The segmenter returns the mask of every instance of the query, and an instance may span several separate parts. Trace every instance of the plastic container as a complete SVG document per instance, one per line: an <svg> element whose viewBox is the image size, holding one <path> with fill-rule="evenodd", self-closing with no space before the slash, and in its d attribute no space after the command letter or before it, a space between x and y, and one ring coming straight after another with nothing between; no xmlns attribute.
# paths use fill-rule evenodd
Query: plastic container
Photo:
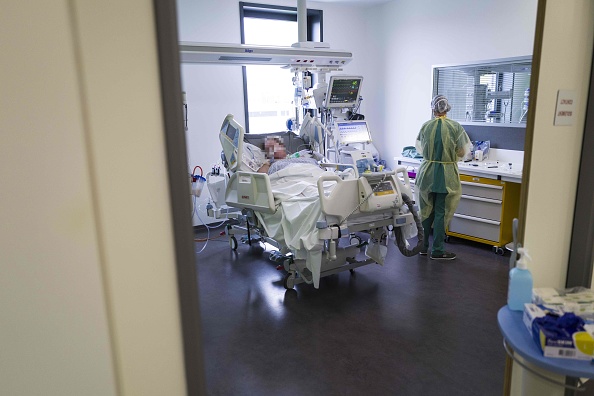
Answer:
<svg viewBox="0 0 594 396"><path fill-rule="evenodd" d="M522 248L518 248L518 252L521 256L516 263L516 267L511 269L509 275L508 298L508 309L515 311L524 311L524 304L531 303L532 299L533 279L530 271L528 268L528 264L531 260L526 249Z"/></svg>
<svg viewBox="0 0 594 396"><path fill-rule="evenodd" d="M206 182L208 190L216 208L220 208L226 205L225 196L227 184L227 178L225 174L218 174L214 175L209 172L206 176Z"/></svg>
<svg viewBox="0 0 594 396"><path fill-rule="evenodd" d="M200 197L201 193L203 189L206 178L205 178L201 176L195 176L193 181L192 184L192 194L197 197Z"/></svg>

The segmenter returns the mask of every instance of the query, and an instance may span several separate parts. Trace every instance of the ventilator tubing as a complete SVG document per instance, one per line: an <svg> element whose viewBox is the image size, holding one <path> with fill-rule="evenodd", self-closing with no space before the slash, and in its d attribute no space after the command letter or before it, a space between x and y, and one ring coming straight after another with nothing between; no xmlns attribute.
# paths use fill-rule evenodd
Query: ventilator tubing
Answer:
<svg viewBox="0 0 594 396"><path fill-rule="evenodd" d="M423 246L424 238L424 232L421 220L418 216L418 214L414 208L413 202L407 195L403 193L402 198L404 202L408 207L414 218L417 228L417 235L418 241L416 246L411 250L407 248L408 244L400 227L395 228L395 243L398 247L401 253L406 257L411 257L418 254L422 250Z"/></svg>

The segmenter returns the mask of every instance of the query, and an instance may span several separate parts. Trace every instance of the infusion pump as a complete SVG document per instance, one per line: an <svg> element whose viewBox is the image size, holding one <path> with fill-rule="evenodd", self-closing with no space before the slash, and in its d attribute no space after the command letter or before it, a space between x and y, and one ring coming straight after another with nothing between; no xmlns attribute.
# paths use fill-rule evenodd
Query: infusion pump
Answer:
<svg viewBox="0 0 594 396"><path fill-rule="evenodd" d="M399 208L403 203L399 184L394 175L395 171L385 172L362 173L358 179L360 210L362 212L372 212L384 209Z"/></svg>

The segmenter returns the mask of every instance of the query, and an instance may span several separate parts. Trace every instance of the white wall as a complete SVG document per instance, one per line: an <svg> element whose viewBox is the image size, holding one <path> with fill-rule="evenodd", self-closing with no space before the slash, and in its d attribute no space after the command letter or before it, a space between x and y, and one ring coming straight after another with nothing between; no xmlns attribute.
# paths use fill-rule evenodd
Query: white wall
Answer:
<svg viewBox="0 0 594 396"><path fill-rule="evenodd" d="M533 259L532 270L535 287L547 287L564 288L566 279L579 166L580 158L575 153L581 152L594 40L594 3L590 1L574 1L548 0L546 4L538 93L535 98L536 106L528 196L524 245L529 248ZM554 387L515 365L512 380L512 394L553 396L565 394L561 387ZM553 126L557 94L559 89L574 90L578 99L573 126ZM550 167L552 158L563 158L563 167ZM551 203L551 195L560 196L555 205ZM556 375L555 380L563 380L562 376Z"/></svg>
<svg viewBox="0 0 594 396"><path fill-rule="evenodd" d="M421 124L428 118L431 95L431 67L435 65L528 55L532 54L536 8L536 0L518 2L513 0L491 1L456 0L445 3L433 0L393 1L382 4L356 5L348 3L307 2L308 8L324 10L324 41L330 43L332 48L350 50L354 55L353 60L341 74L359 74L364 76L361 112L366 115L375 144L383 158L394 166L393 157L400 155L402 147L413 144ZM206 173L219 159L220 145L216 135L225 114L232 113L240 120L244 120L242 73L240 66L204 65L184 64L182 68L183 86L188 95L189 127L187 134L189 165L189 172L196 165L201 165ZM238 0L178 0L179 34L181 41L240 43L239 10ZM296 7L297 2L293 0L275 0L262 3ZM204 193L196 202L203 207L209 196ZM202 209L200 215L203 221L211 222ZM443 46L435 45L436 40L443 40ZM194 216L194 225L202 223ZM505 15L505 26L501 21Z"/></svg>
<svg viewBox="0 0 594 396"><path fill-rule="evenodd" d="M52 3L3 2L0 17L0 37L16 45L4 46L0 64L2 87L0 98L1 162L0 217L2 224L0 231L0 364L0 386L3 394L50 395L82 394L95 395L116 395L116 388L106 303L104 299L98 238L98 227L92 194L76 65L66 1Z"/></svg>
<svg viewBox="0 0 594 396"><path fill-rule="evenodd" d="M568 260L580 157L575 154L581 152L591 66L594 31L594 3L590 1L568 1L555 0L547 2L545 23L533 141L528 202L526 217L525 244L532 252L535 286L564 287ZM553 126L558 90L574 90L577 98L576 116L572 126ZM559 204L551 207L551 181L555 181L553 194L560 196ZM551 167L551 158L563 158L563 167Z"/></svg>
<svg viewBox="0 0 594 396"><path fill-rule="evenodd" d="M245 125L242 71L241 66L227 65L208 65L182 64L182 89L187 92L188 112L188 130L186 134L188 148L189 172L197 165L201 166L205 173L220 160L221 147L218 138L218 133L223 119L229 113L234 114L239 121ZM239 4L238 0L178 0L178 20L180 41L232 43L240 43ZM355 59L338 74L364 75L362 93L364 97L368 91L366 87L368 56L368 43L375 41L368 38L362 16L365 9L359 6L312 2L306 2L309 9L323 9L324 41L330 44L333 49L343 49L353 52ZM200 212L201 221L195 216L193 220L195 226L214 221L206 216L204 207L209 198L205 191L197 201L201 208ZM297 0L262 1L261 3L297 7ZM363 113L373 104L365 98L361 108ZM287 70L287 79L292 78L292 74Z"/></svg>
<svg viewBox="0 0 594 396"><path fill-rule="evenodd" d="M108 302L112 329L114 354L121 392L125 394L160 395L167 394L178 395L185 394L185 379L175 257L165 149L155 29L152 3L142 0L89 2L82 0L76 2L76 16L79 29L80 63L83 79L91 161L90 166L94 178L106 296Z"/></svg>
<svg viewBox="0 0 594 396"><path fill-rule="evenodd" d="M10 395L181 395L186 394L168 185L164 148L153 12L151 3L139 0L94 2L58 0L50 2L1 1L0 28L3 55L0 59L0 184L0 349L0 393Z"/></svg>
<svg viewBox="0 0 594 396"><path fill-rule="evenodd" d="M371 36L378 41L374 65L368 64L366 76L374 77L367 80L367 93L371 92L370 100L373 104L367 114L370 121L381 120L374 130L382 130L381 134L375 136L384 158L393 165L393 156L399 156L403 147L413 145L421 125L429 119L432 90L432 66L519 56L532 55L537 1L494 0L488 1L462 0L445 1L427 0L393 1L369 9L366 15L367 25Z"/></svg>

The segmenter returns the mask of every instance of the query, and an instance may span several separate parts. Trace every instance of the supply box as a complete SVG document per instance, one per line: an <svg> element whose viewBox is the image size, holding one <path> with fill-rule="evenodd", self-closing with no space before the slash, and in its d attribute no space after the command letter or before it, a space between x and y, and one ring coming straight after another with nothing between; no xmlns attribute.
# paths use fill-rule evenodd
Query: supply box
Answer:
<svg viewBox="0 0 594 396"><path fill-rule="evenodd" d="M544 326L536 319L543 318L548 314L556 317L560 317L565 313L561 307L552 307L534 304L525 304L525 308L523 316L523 321L527 329L545 357L585 360L591 360L594 356L594 324L585 324L576 331L572 333L560 328L551 329Z"/></svg>
<svg viewBox="0 0 594 396"><path fill-rule="evenodd" d="M534 321L532 327L532 336L546 357L571 359L586 360L592 360L593 356L591 354L594 349L594 338L592 338L592 332L594 329L590 328L590 331L583 331L577 332L580 336L576 339L576 333L573 333L554 331L544 328L538 321ZM584 330L591 326L586 325ZM578 341L580 345L575 345ZM583 353L588 352L589 354Z"/></svg>
<svg viewBox="0 0 594 396"><path fill-rule="evenodd" d="M557 309L562 312L572 312L587 319L594 319L594 291L584 288L579 287L565 290L560 293L556 289L550 288L534 288L532 295L532 302L542 307L543 306L549 309Z"/></svg>
<svg viewBox="0 0 594 396"><path fill-rule="evenodd" d="M529 333L533 332L532 331L532 324L535 318L544 317L547 313L536 304L525 304L525 307L523 317L523 321Z"/></svg>

